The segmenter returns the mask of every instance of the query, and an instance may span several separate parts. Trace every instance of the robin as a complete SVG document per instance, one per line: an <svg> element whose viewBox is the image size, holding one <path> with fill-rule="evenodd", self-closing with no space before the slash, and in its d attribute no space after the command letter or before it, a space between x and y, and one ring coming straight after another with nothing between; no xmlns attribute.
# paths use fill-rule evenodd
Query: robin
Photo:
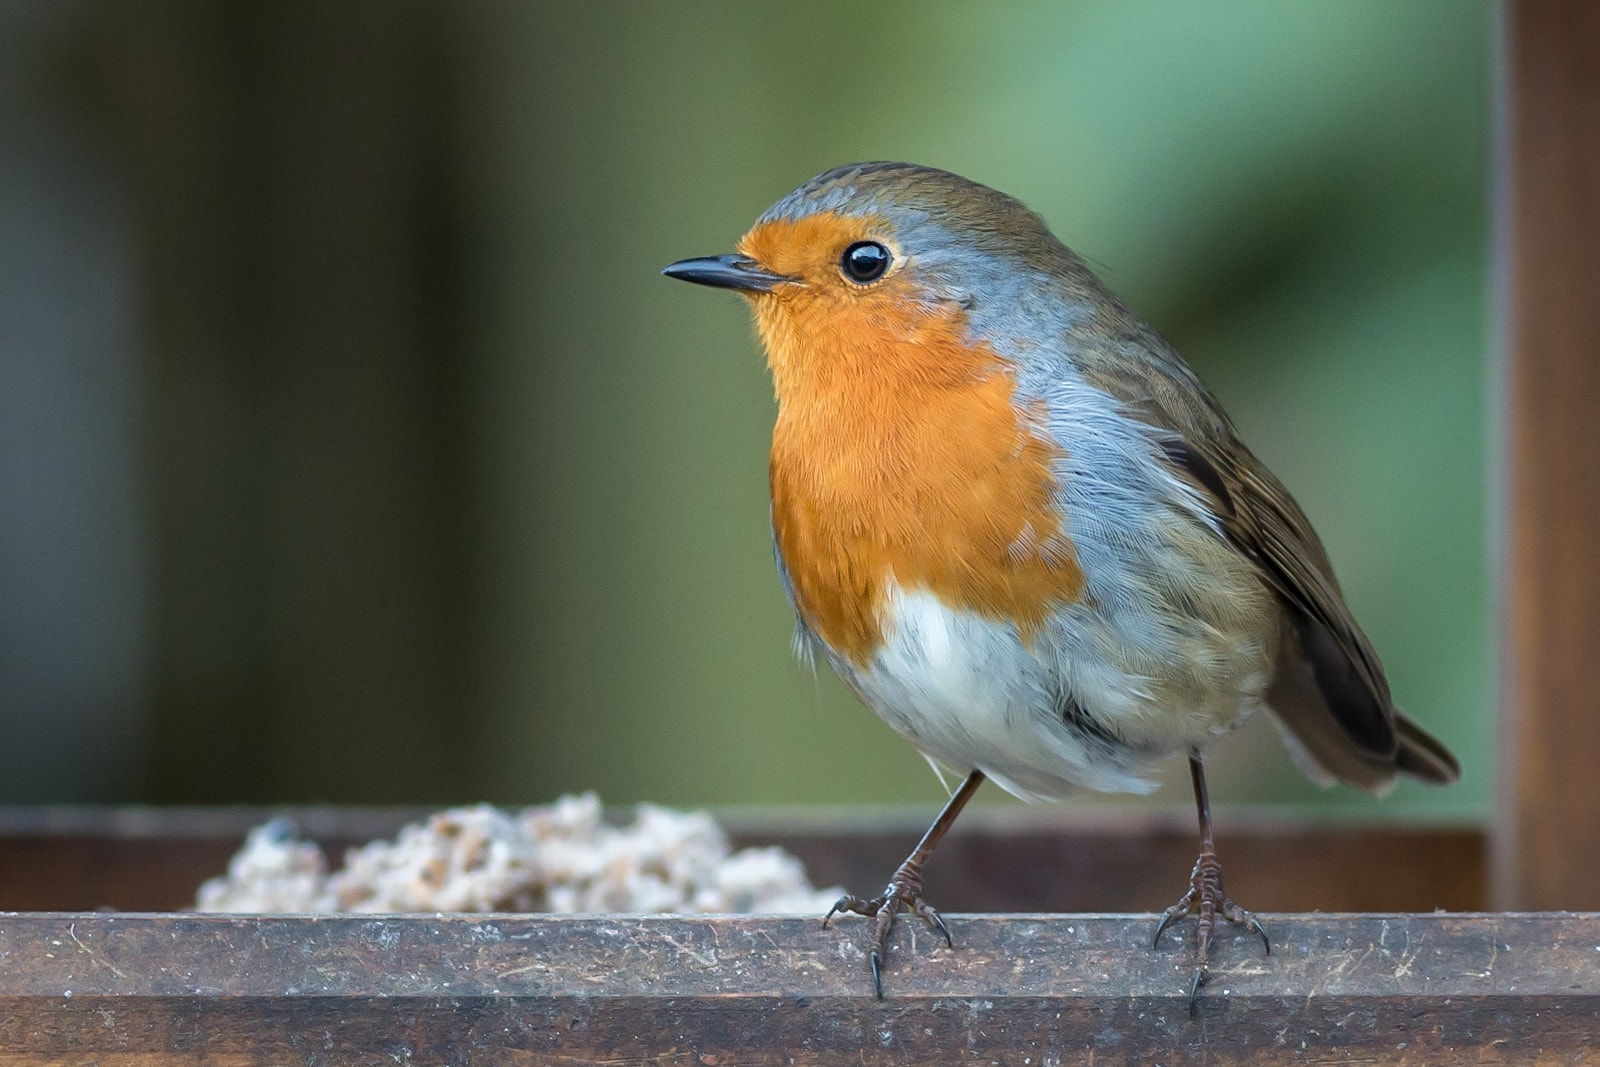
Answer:
<svg viewBox="0 0 1600 1067"><path fill-rule="evenodd" d="M799 647L822 655L863 701L934 763L965 774L964 782L877 898L843 897L832 911L876 918L871 971L880 998L885 943L899 912L909 909L950 941L948 927L923 897L923 865L985 777L1025 800L1062 798L1076 788L1145 793L1154 764L1186 754L1198 810L1200 849L1186 893L1160 917L1153 944L1174 921L1197 916L1193 1008L1218 917L1267 938L1258 920L1227 897L1214 844L1202 760L1203 747L1258 710L1274 719L1295 761L1312 779L1383 793L1399 774L1443 785L1460 773L1450 752L1396 709L1379 659L1345 603L1322 543L1289 492L1241 442L1221 407L1175 350L1118 298L1019 200L951 173L903 162L848 164L815 177L767 209L731 254L673 262L662 273L748 297L779 403L770 458L771 519L780 578L798 619Z"/></svg>

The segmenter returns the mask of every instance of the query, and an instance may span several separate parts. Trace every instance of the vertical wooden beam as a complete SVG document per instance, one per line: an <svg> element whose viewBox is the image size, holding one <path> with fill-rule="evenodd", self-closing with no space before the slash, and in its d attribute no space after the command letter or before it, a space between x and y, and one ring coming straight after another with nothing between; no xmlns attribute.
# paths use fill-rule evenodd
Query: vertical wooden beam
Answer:
<svg viewBox="0 0 1600 1067"><path fill-rule="evenodd" d="M1494 857L1495 903L1508 908L1592 908L1600 906L1600 5L1587 0L1514 0L1507 6L1509 158L1505 276L1510 284L1508 364L1504 377L1504 659L1501 793Z"/></svg>

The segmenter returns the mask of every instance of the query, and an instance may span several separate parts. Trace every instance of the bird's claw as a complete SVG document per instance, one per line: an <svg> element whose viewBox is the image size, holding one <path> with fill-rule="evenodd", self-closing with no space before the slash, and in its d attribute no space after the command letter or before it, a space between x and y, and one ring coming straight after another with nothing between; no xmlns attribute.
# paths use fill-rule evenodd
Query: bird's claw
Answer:
<svg viewBox="0 0 1600 1067"><path fill-rule="evenodd" d="M1201 986L1205 984L1208 978L1208 971L1206 966L1203 964L1196 969L1190 988L1188 1000L1188 1012L1191 1018L1195 1016L1199 990Z"/></svg>
<svg viewBox="0 0 1600 1067"><path fill-rule="evenodd" d="M908 871L902 868L889 883L882 895L868 900L848 894L838 900L823 919L825 928L835 915L849 913L875 919L873 946L869 955L876 997L883 1000L882 966L886 953L887 940L901 910L913 913L941 935L948 946L953 948L953 940L945 922L937 910L923 899L920 880L915 871Z"/></svg>
<svg viewBox="0 0 1600 1067"><path fill-rule="evenodd" d="M1189 1012L1194 1015L1199 990L1207 981L1209 952L1216 920L1220 917L1230 924L1241 926L1261 937L1266 955L1271 953L1270 939L1261 923L1250 913L1231 900L1223 890L1221 866L1214 852L1202 851L1192 872L1190 888L1178 902L1164 911L1156 929L1152 944L1153 949L1159 946L1161 935L1172 925L1191 914L1197 916L1196 939L1196 971L1190 987Z"/></svg>

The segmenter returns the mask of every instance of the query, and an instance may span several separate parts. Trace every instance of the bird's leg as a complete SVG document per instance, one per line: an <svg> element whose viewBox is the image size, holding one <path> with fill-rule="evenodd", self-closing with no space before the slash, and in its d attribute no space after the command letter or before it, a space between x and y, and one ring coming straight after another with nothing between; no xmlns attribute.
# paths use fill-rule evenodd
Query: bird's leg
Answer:
<svg viewBox="0 0 1600 1067"><path fill-rule="evenodd" d="M1207 789L1199 751L1190 752L1189 759L1200 829L1201 849L1190 879L1190 888L1178 902L1165 910L1156 931L1152 947L1157 946L1163 932L1174 923L1191 914L1197 915L1196 940L1196 971L1190 988L1189 1009L1193 1014L1199 988L1206 982L1209 950L1216 918L1220 916L1230 923L1243 926L1261 936L1267 953L1270 954L1270 942L1264 929L1254 916L1231 900L1224 892L1221 867L1214 846Z"/></svg>
<svg viewBox="0 0 1600 1067"><path fill-rule="evenodd" d="M940 933L952 948L953 942L941 916L922 896L922 870L935 848L985 778L983 772L974 770L951 797L910 855L898 867L881 896L869 900L850 895L843 896L823 919L824 927L836 913L859 914L876 920L874 943L870 958L876 996L883 999L881 969L887 938L900 911L904 908L911 911Z"/></svg>

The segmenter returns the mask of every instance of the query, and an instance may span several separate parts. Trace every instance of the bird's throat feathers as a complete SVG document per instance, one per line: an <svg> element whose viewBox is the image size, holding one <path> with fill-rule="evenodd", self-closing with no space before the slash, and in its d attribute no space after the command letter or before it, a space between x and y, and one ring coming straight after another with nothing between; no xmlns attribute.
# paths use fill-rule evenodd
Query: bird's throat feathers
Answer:
<svg viewBox="0 0 1600 1067"><path fill-rule="evenodd" d="M1056 448L1042 432L1043 409L1018 401L1014 371L988 344L970 340L964 311L958 305L918 301L889 278L866 299L798 284L751 300L773 374L779 403L770 464L774 532L799 610L807 625L840 654L864 666L883 640L883 603L891 588L928 590L948 606L1015 623L1025 641L1044 623L1052 606L1077 599L1084 580L1057 514Z"/></svg>

